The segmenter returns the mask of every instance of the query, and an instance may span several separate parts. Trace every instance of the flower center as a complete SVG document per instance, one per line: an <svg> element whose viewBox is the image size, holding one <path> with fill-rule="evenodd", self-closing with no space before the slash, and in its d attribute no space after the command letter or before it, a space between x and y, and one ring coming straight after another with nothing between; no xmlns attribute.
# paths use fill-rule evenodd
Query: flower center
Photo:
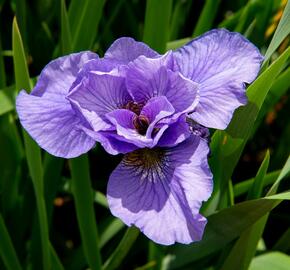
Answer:
<svg viewBox="0 0 290 270"><path fill-rule="evenodd" d="M129 101L125 106L124 108L133 112L138 115L140 115L140 113L144 105L145 104L141 104L133 101Z"/></svg>
<svg viewBox="0 0 290 270"><path fill-rule="evenodd" d="M139 149L129 153L124 156L124 161L127 165L136 167L140 167L144 169L156 169L163 163L165 156L165 151L164 151L160 148L148 149L150 148L142 148L144 149Z"/></svg>
<svg viewBox="0 0 290 270"><path fill-rule="evenodd" d="M149 125L149 119L144 115L136 115L133 120L133 124L135 128L138 132L139 134L144 135L146 134L147 129Z"/></svg>

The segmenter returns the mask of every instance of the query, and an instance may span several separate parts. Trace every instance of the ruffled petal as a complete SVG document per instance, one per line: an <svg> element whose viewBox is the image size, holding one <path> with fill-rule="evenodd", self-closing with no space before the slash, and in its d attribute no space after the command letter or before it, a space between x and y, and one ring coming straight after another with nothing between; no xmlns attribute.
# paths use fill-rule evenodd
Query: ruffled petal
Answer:
<svg viewBox="0 0 290 270"><path fill-rule="evenodd" d="M113 214L121 219L127 226L135 225L146 235L152 240L163 245L170 245L176 242L183 243L189 243L201 240L206 223L206 219L199 214L199 210L203 201L208 199L212 191L212 176L207 163L207 155L209 151L207 143L202 139L196 136L192 136L175 147L171 148L140 149L126 155L122 161L113 172L110 177L107 190L107 196L110 209Z"/></svg>
<svg viewBox="0 0 290 270"><path fill-rule="evenodd" d="M84 51L86 52L74 53L67 56L60 57L50 62L42 71L38 79L37 83L31 93L32 95L39 96L67 95L71 86L76 78L77 74L86 62L93 59L97 59L99 55L88 51Z"/></svg>
<svg viewBox="0 0 290 270"><path fill-rule="evenodd" d="M16 100L16 107L21 124L34 140L44 149L51 154L59 157L68 158L76 157L90 150L95 145L95 141L86 134L81 128L87 124L75 114L67 100L54 97L40 97L32 95L28 95L25 91L21 91Z"/></svg>
<svg viewBox="0 0 290 270"><path fill-rule="evenodd" d="M152 58L157 56L160 55L145 44L141 42L136 42L133 38L123 37L118 39L110 46L110 47L106 52L104 58L107 59L111 60L116 61L120 64L127 64L142 55L146 57Z"/></svg>
<svg viewBox="0 0 290 270"><path fill-rule="evenodd" d="M200 100L195 112L191 115L192 119L201 124L207 127L222 129L226 128L232 117L234 110L238 107L246 103L245 83L250 83L255 79L258 74L263 57L255 46L238 33L230 32L224 29L220 29L210 31L179 49L173 53L175 64L174 70L181 72L186 77L200 84L199 90Z"/></svg>
<svg viewBox="0 0 290 270"><path fill-rule="evenodd" d="M125 85L124 78L107 74L96 74L89 72L82 79L82 81L69 93L68 98L73 105L77 108L80 114L85 117L87 121L91 124L92 128L96 131L104 129L108 129L110 126L106 119L105 115L110 112L123 107L131 100L131 98L126 89Z"/></svg>
<svg viewBox="0 0 290 270"><path fill-rule="evenodd" d="M87 61L99 57L95 54L90 52L81 52L56 59L48 64L41 73L37 84L29 96L25 91L21 91L18 96L16 102L16 107L20 121L23 126L30 135L40 146L53 155L66 158L70 158L78 156L90 150L96 142L88 136L81 128L88 124L75 113L66 97L72 84L80 69Z"/></svg>
<svg viewBox="0 0 290 270"><path fill-rule="evenodd" d="M187 122L186 121L186 117L187 116L183 115L178 118L176 122L170 124L168 128L166 129L162 135L162 136L158 142L157 146L162 147L170 147L175 146L180 143L187 139L190 136L191 132L190 128Z"/></svg>
<svg viewBox="0 0 290 270"><path fill-rule="evenodd" d="M184 77L178 72L174 72L170 70L172 63L172 54L170 52L160 58L151 59L144 57L140 57L130 63L127 72L126 81L128 90L135 101L140 103L148 101L151 97L165 96L168 100L178 112L188 112L193 111L198 101L198 84Z"/></svg>
<svg viewBox="0 0 290 270"><path fill-rule="evenodd" d="M146 135L147 138L152 138L152 133L157 123L163 118L171 116L175 111L175 110L171 104L167 99L165 96L163 96L159 97L151 98L143 108L140 114L141 115L145 115L148 119L150 124L147 130ZM155 140L160 138L159 137L163 134L159 131L156 135ZM162 127L160 125L159 129Z"/></svg>

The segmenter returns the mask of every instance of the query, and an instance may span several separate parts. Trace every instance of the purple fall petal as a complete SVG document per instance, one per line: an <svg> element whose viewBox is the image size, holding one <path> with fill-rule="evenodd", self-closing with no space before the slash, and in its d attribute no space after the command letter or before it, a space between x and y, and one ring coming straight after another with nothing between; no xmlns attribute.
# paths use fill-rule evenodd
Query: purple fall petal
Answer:
<svg viewBox="0 0 290 270"><path fill-rule="evenodd" d="M183 243L189 243L201 240L206 221L206 219L199 214L199 211L202 201L207 200L212 192L212 176L207 163L208 146L206 142L198 137L193 136L182 143L175 147L169 148L141 149L125 155L124 159L113 172L108 183L107 196L110 209L114 215L122 219L128 226L135 225L146 235L152 240L160 244L169 245L176 242Z"/></svg>

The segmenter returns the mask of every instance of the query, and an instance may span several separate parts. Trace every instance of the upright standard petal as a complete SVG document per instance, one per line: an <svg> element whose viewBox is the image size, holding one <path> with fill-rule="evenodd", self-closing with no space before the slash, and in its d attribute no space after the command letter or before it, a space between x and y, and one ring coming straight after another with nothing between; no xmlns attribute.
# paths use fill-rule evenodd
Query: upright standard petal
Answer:
<svg viewBox="0 0 290 270"><path fill-rule="evenodd" d="M206 223L206 219L199 214L199 210L202 202L208 199L212 191L212 176L207 163L207 155L209 151L206 141L196 136L191 136L187 140L172 148L168 148L140 149L126 155L118 166L113 172L110 177L108 185L107 194L108 201L111 212L129 226L134 225L138 227L142 232L155 242L166 245L174 244L175 242L184 243L189 243L201 240Z"/></svg>
<svg viewBox="0 0 290 270"><path fill-rule="evenodd" d="M174 72L171 70L173 62L172 53L170 52L161 57L152 59L141 56L129 64L127 69L126 82L128 90L131 95L136 102L147 102L151 97L165 96L168 100L178 112L189 112L193 110L197 104L198 100L198 84L184 77L178 72Z"/></svg>
<svg viewBox="0 0 290 270"><path fill-rule="evenodd" d="M200 98L199 103L191 117L198 123L211 128L225 129L232 118L233 113L236 108L246 103L245 83L251 83L256 77L259 71L263 58L257 48L240 34L231 32L224 29L219 29L210 31L174 52L175 65L174 70L179 71L186 77L200 84L199 90Z"/></svg>
<svg viewBox="0 0 290 270"><path fill-rule="evenodd" d="M22 125L30 135L40 146L53 155L66 158L70 158L78 156L86 152L92 148L95 142L81 129L88 124L75 113L66 97L71 86L80 68L90 59L97 58L97 55L89 52L73 54L59 58L49 63L43 70L33 91L28 95L25 91L21 91L16 100L16 108Z"/></svg>
<svg viewBox="0 0 290 270"><path fill-rule="evenodd" d="M110 46L110 47L106 52L104 58L107 59L111 60L116 61L120 64L127 64L142 55L146 57L152 58L157 56L160 55L145 44L141 42L136 42L133 38L123 37L118 39Z"/></svg>
<svg viewBox="0 0 290 270"><path fill-rule="evenodd" d="M110 112L117 109L123 108L131 100L131 97L127 91L125 86L125 82L124 78L107 74L96 74L89 72L84 74L81 82L69 93L68 98L72 104L74 104L79 111L80 115L84 116L91 125L94 131L108 129L110 125L106 121L105 115Z"/></svg>

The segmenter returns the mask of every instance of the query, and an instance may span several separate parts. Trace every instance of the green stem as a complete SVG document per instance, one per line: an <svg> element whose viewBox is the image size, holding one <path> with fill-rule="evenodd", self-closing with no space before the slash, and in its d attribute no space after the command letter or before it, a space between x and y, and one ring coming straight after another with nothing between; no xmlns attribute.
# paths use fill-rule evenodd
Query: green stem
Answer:
<svg viewBox="0 0 290 270"><path fill-rule="evenodd" d="M139 229L133 226L128 228L126 232L121 241L113 253L105 263L104 266L104 270L113 270L118 268L122 261L129 251L131 247L137 238L139 234Z"/></svg>
<svg viewBox="0 0 290 270"><path fill-rule="evenodd" d="M75 202L76 210L77 217L84 249L84 253L88 261L89 265L92 270L97 270L101 269L101 259L99 245L99 241L95 216L93 204L93 191L91 187L89 172L89 166L88 159L87 155L83 155L79 157L70 160L71 171L72 175L72 190Z"/></svg>
<svg viewBox="0 0 290 270"><path fill-rule="evenodd" d="M10 237L1 214L0 215L0 254L3 261L8 270L20 270L22 269L15 251Z"/></svg>

